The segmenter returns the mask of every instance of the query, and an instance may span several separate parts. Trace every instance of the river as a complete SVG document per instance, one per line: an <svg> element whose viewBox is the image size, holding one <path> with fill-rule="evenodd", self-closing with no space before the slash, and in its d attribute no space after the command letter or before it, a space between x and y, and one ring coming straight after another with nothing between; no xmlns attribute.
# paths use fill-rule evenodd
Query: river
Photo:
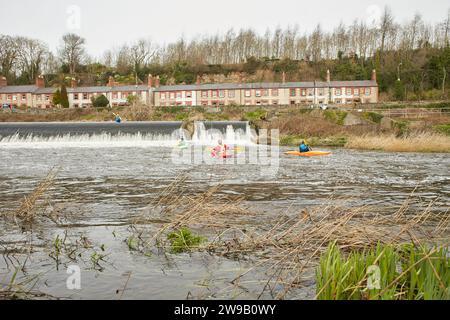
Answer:
<svg viewBox="0 0 450 320"><path fill-rule="evenodd" d="M54 184L46 193L47 205L53 209L63 211L71 217L63 224L58 225L48 220L42 222L31 231L18 229L5 222L0 222L0 243L3 248L3 257L0 261L0 279L2 286L9 281L17 266L26 261L26 268L19 273L19 280L36 275L37 282L34 289L58 298L81 299L185 299L190 297L213 298L257 298L264 283L264 270L255 269L248 282L241 284L241 290L230 289L230 281L252 266L252 261L229 259L209 253L180 254L154 254L149 257L133 253L126 244L130 221L141 214L159 193L182 174L186 177L187 190L194 195L206 190L211 186L221 184L220 195L242 196L246 205L259 212L259 220L272 219L276 213L291 207L306 208L344 199L349 206L369 205L384 210L399 207L412 193L424 202L434 201L434 210L447 211L450 203L450 157L445 154L404 154L332 149L332 156L309 159L285 156L286 148L266 147L277 161L268 166L236 161L200 163L179 162L173 160L181 151L175 147L181 134L181 123L132 123L121 126L114 124L0 124L0 212L6 213L18 207L21 202L52 169L58 170ZM107 258L101 271L91 266L90 261L78 262L82 269L81 290L69 290L66 285L68 261L56 269L54 259L50 258L52 244L57 235L63 236L65 231L71 236L86 239L105 252ZM217 133L208 135L207 128L214 128L221 132L226 143L242 146L243 150L254 147L247 123L206 123L197 125L191 145L212 146L218 137ZM11 248L25 246L31 238L33 242L32 254L28 255L21 252L11 253ZM297 293L292 298L311 298L313 287Z"/></svg>

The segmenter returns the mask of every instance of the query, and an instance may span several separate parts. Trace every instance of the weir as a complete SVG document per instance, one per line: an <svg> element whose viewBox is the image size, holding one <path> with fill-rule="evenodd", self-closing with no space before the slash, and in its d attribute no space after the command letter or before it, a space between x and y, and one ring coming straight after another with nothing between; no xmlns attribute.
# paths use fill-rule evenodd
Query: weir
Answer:
<svg viewBox="0 0 450 320"><path fill-rule="evenodd" d="M153 146L172 146L178 143L179 139L183 136L185 140L193 144L210 145L215 145L220 138L227 144L250 144L254 139L248 122L196 122L194 132L191 138L187 132L182 130L182 122L126 122L119 124L112 122L54 122L50 123L0 123L0 146L5 147L83 147L123 147L134 146L138 147Z"/></svg>

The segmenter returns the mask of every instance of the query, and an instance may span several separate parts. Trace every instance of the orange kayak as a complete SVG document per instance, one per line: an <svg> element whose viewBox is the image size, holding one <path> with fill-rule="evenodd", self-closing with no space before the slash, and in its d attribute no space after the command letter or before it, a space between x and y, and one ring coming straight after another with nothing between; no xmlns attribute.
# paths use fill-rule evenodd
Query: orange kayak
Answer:
<svg viewBox="0 0 450 320"><path fill-rule="evenodd" d="M287 152L284 154L288 155L304 157L313 157L326 156L331 155L331 152L314 151L301 153L297 151L290 151L292 152Z"/></svg>

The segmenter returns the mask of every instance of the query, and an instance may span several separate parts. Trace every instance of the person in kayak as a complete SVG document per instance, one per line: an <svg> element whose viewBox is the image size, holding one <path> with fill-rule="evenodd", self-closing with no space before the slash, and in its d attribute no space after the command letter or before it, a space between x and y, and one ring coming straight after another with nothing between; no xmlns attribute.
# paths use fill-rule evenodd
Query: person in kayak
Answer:
<svg viewBox="0 0 450 320"><path fill-rule="evenodd" d="M186 146L186 142L184 138L185 137L181 137L178 143L178 147L184 147Z"/></svg>
<svg viewBox="0 0 450 320"><path fill-rule="evenodd" d="M117 123L121 123L122 121L121 117L117 114L114 114L113 112L114 117L115 115L115 120L113 120Z"/></svg>
<svg viewBox="0 0 450 320"><path fill-rule="evenodd" d="M304 153L312 151L311 147L306 143L307 142L303 140L300 145L299 148L300 153Z"/></svg>
<svg viewBox="0 0 450 320"><path fill-rule="evenodd" d="M225 158L227 157L227 153L228 147L226 144L225 145L221 139L218 140L218 145L214 148L213 148L212 152L212 156L214 157L221 156Z"/></svg>

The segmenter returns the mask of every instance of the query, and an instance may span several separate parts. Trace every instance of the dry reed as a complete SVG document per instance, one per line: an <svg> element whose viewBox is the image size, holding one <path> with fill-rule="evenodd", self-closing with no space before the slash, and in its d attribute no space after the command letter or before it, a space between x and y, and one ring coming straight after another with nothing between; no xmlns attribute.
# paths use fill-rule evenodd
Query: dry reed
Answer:
<svg viewBox="0 0 450 320"><path fill-rule="evenodd" d="M450 137L436 133L423 132L419 133L412 133L403 137L398 137L394 135L376 135L350 136L346 145L346 148L352 149L375 150L393 152L419 152L442 153L446 153L450 152Z"/></svg>

